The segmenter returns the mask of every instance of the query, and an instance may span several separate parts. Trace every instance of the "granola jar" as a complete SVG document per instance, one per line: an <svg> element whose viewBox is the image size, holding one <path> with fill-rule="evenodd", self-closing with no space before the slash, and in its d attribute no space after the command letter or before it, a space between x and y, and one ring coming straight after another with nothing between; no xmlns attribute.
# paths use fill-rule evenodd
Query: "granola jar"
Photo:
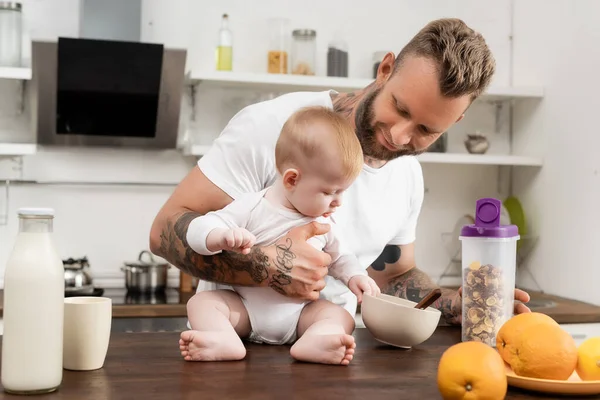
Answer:
<svg viewBox="0 0 600 400"><path fill-rule="evenodd" d="M289 43L289 20L285 18L273 18L268 20L269 28L270 44L267 57L267 67L268 73L283 74L288 74Z"/></svg>
<svg viewBox="0 0 600 400"><path fill-rule="evenodd" d="M475 223L463 226L460 237L462 248L462 341L480 341L495 348L497 333L505 322L513 316L516 267L516 246L519 235L517 225L500 225L501 209L502 205L498 199L490 198L482 198L477 201Z"/></svg>
<svg viewBox="0 0 600 400"><path fill-rule="evenodd" d="M308 29L299 29L292 32L292 49L291 72L292 74L301 75L315 75L316 65L316 31Z"/></svg>

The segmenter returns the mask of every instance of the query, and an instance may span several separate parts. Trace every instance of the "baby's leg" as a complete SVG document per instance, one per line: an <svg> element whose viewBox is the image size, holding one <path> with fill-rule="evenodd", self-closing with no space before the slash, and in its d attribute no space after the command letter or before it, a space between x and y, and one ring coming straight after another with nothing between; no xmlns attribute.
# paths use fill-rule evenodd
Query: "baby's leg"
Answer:
<svg viewBox="0 0 600 400"><path fill-rule="evenodd" d="M238 294L229 290L216 290L196 293L187 303L187 314L192 330L182 332L179 343L182 356L188 361L214 361L239 360L245 358L246 350L240 338L248 335L250 331L250 323L248 314Z"/></svg>
<svg viewBox="0 0 600 400"><path fill-rule="evenodd" d="M320 299L306 306L302 312L298 326L298 334L299 338L290 351L291 356L297 360L301 361L328 364L335 364L348 365L353 357L355 345L354 337L350 335L355 329L355 320L345 309L328 301Z"/></svg>

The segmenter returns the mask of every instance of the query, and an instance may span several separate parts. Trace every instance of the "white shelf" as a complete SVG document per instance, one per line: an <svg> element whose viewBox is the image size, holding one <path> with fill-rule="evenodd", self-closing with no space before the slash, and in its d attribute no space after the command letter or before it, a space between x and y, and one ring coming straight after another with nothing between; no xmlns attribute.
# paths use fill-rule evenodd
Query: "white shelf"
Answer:
<svg viewBox="0 0 600 400"><path fill-rule="evenodd" d="M331 89L342 91L362 89L371 83L373 79L361 79L336 77L308 76L285 74L275 74L243 73L223 71L216 71L204 73L191 73L188 78L191 83L217 87L237 88L266 89L274 91L301 90L326 90ZM483 97L487 100L501 100L533 98L543 98L544 90L540 87L490 87Z"/></svg>
<svg viewBox="0 0 600 400"><path fill-rule="evenodd" d="M18 156L31 155L36 153L37 148L37 144L21 143L0 143L0 157L14 157Z"/></svg>
<svg viewBox="0 0 600 400"><path fill-rule="evenodd" d="M505 155L483 155L452 153L437 153L429 152L420 155L416 158L422 163L456 164L479 165L494 165L521 166L542 167L543 163L543 159L532 157ZM194 145L184 150L184 154L192 156L203 156L210 149L210 145Z"/></svg>
<svg viewBox="0 0 600 400"><path fill-rule="evenodd" d="M4 67L0 67L0 79L5 79L26 80L30 80L32 76L32 72L30 68L24 68Z"/></svg>
<svg viewBox="0 0 600 400"><path fill-rule="evenodd" d="M524 166L541 167L543 164L543 160L539 158L523 156L505 155L489 155L485 154L481 155L477 154L447 153L438 153L428 152L418 156L419 161L423 163L461 164L482 165L495 165L518 166Z"/></svg>

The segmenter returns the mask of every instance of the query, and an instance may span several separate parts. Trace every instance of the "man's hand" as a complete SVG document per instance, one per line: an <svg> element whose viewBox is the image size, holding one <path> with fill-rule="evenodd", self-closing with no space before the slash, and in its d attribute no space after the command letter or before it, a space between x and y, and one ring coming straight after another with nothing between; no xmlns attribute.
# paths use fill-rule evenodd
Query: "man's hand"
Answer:
<svg viewBox="0 0 600 400"><path fill-rule="evenodd" d="M268 285L279 293L292 297L315 301L319 298L319 293L325 286L324 278L328 272L328 268L331 263L331 255L318 250L307 242L311 237L327 233L330 229L330 225L312 222L303 226L294 228L273 245L262 248L262 252L269 258L269 274Z"/></svg>

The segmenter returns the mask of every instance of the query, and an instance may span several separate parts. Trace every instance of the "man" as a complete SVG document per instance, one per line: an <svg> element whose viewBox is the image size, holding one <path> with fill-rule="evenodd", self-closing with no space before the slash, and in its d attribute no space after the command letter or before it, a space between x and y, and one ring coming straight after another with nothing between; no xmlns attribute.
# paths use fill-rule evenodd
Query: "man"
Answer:
<svg viewBox="0 0 600 400"><path fill-rule="evenodd" d="M483 38L458 19L441 19L428 24L404 47L397 57L389 52L380 63L376 80L366 88L353 93L339 94L333 91L292 93L247 107L234 116L210 150L180 184L159 212L151 228L150 245L152 252L164 257L183 271L210 283L208 287L226 287L231 284L268 286L289 296L315 300L321 296L345 307L354 316L357 301L341 283L326 275L330 257L305 243L309 237L327 232L330 227L315 223L294 229L272 246L256 247L248 255L226 252L209 257L201 257L187 246L187 227L193 219L210 211L222 208L242 193L261 190L275 180L274 147L282 125L294 111L304 106L319 105L333 108L351 122L361 143L365 157L365 164L359 178L344 195L344 204L333 216L345 241L381 288L382 292L418 301L437 286L416 264L414 254L416 225L423 199L424 189L421 167L415 156L425 151L439 136L462 118L470 105L488 86L495 70L495 61ZM434 303L448 323L461 323L461 291L444 290L441 297ZM517 289L515 299L527 302L530 296ZM524 304L517 303L516 313L530 311Z"/></svg>

